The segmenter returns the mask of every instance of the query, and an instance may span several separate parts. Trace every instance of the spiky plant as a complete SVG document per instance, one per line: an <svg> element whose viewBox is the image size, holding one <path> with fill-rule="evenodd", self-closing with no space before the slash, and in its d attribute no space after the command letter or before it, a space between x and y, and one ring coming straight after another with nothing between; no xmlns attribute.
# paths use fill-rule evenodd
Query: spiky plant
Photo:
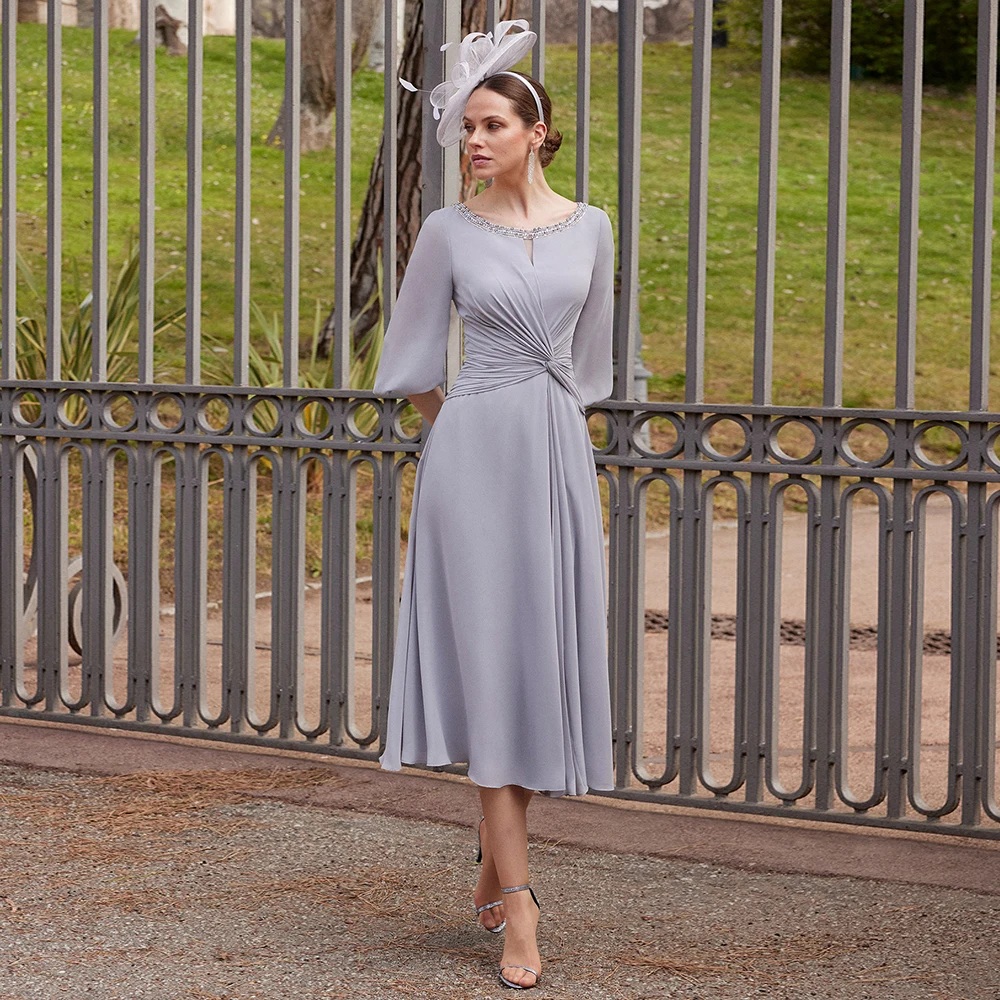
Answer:
<svg viewBox="0 0 1000 1000"><path fill-rule="evenodd" d="M261 387L281 387L284 382L284 351L281 319L276 311L269 317L252 300L250 305L253 318L263 338L263 348L259 349L251 342L248 347L248 372L250 385ZM370 390L374 383L382 350L384 331L383 313L379 309L379 322L355 345L350 370L350 388ZM299 385L305 388L329 388L333 381L333 351L324 360L318 357L317 350L323 318L327 313L325 302L316 300L310 351L299 371ZM233 356L231 342L216 338L204 338L210 350L203 364L206 377L219 384L230 384L233 372L222 358ZM309 433L316 435L325 429L329 411L319 403L310 403L303 409L302 420ZM377 425L377 415L374 408L365 406L356 411L355 423L361 433L366 435L372 433ZM255 406L254 417L259 426L271 427L277 419L277 412L271 404L263 402ZM382 300L383 278L382 259L380 250L377 256L377 285L360 316ZM351 324L352 338L356 323Z"/></svg>
<svg viewBox="0 0 1000 1000"><path fill-rule="evenodd" d="M107 301L107 382L133 382L137 376L137 341L139 298L139 248L131 239L119 268L109 279ZM46 299L32 270L22 255L18 253L18 265L31 306L22 312L20 299L18 306L16 347L17 355L16 372L19 380L46 380ZM92 316L93 291L82 292L78 273L75 267L72 303L60 318L60 337L61 353L60 378L64 381L90 381L92 372L93 321ZM156 316L152 331L155 336L170 327L178 325L185 315L184 306ZM66 400L66 417L74 422L80 418L84 400L77 395Z"/></svg>

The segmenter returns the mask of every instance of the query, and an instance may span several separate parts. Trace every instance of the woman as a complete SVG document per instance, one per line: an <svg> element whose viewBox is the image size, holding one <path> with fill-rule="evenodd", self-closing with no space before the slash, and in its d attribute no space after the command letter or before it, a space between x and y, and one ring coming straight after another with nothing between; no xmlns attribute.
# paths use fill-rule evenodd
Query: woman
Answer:
<svg viewBox="0 0 1000 1000"><path fill-rule="evenodd" d="M498 978L506 986L529 989L540 981L541 963L535 935L540 909L528 872L526 810L534 790L554 797L614 788L607 650L606 576L600 496L584 409L611 394L614 245L610 219L601 209L560 197L545 183L544 172L562 138L550 132L551 104L540 82L505 69L517 62L536 40L522 19L497 24L497 39L475 32L464 39L452 80L431 91L442 146L465 138L474 171L488 186L475 199L430 212L417 237L386 333L374 392L408 397L431 425L416 469L382 767L397 771L404 762L437 766L468 761L468 776L479 788L483 816L479 828L482 869L473 904L485 929L507 934ZM465 359L446 398L441 390L452 301L463 319Z"/></svg>

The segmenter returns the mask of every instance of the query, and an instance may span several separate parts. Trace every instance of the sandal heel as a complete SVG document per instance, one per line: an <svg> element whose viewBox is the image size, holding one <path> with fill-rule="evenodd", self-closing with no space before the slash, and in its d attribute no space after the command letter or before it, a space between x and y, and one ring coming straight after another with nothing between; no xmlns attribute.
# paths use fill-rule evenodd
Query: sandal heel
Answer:
<svg viewBox="0 0 1000 1000"><path fill-rule="evenodd" d="M511 963L499 966L498 975L501 984L507 987L517 989L532 989L540 983L540 972L530 967ZM526 985L512 982L504 977L503 972L507 968L518 968L532 973L535 977L533 982ZM540 904L532 887L527 883L523 885L511 887L501 887L501 893L507 893L528 890L540 912Z"/></svg>

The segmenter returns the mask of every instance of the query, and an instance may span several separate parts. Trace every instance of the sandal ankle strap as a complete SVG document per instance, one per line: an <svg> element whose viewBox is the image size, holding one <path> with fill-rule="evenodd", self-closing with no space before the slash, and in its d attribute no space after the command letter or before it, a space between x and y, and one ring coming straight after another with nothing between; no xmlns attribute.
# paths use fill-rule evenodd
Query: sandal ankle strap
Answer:
<svg viewBox="0 0 1000 1000"><path fill-rule="evenodd" d="M530 888L528 883L518 886L506 888L501 887L501 893L507 893L525 890Z"/></svg>

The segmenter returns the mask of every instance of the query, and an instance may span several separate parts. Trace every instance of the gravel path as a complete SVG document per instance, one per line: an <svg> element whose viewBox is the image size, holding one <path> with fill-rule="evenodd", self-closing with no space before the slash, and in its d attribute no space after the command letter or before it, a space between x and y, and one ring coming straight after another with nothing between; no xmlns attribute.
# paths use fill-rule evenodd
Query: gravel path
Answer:
<svg viewBox="0 0 1000 1000"><path fill-rule="evenodd" d="M329 770L188 771L99 777L0 765L0 997L4 1000L77 996L114 1000L283 1000L511 997L494 976L503 943L478 928L472 913L474 830L442 824L280 802L273 795L330 780ZM676 860L582 850L533 841L530 852L535 886L542 906L540 930L544 980L532 997L709 1000L996 1000L1000 995L997 935L1000 895L847 878L768 874Z"/></svg>

